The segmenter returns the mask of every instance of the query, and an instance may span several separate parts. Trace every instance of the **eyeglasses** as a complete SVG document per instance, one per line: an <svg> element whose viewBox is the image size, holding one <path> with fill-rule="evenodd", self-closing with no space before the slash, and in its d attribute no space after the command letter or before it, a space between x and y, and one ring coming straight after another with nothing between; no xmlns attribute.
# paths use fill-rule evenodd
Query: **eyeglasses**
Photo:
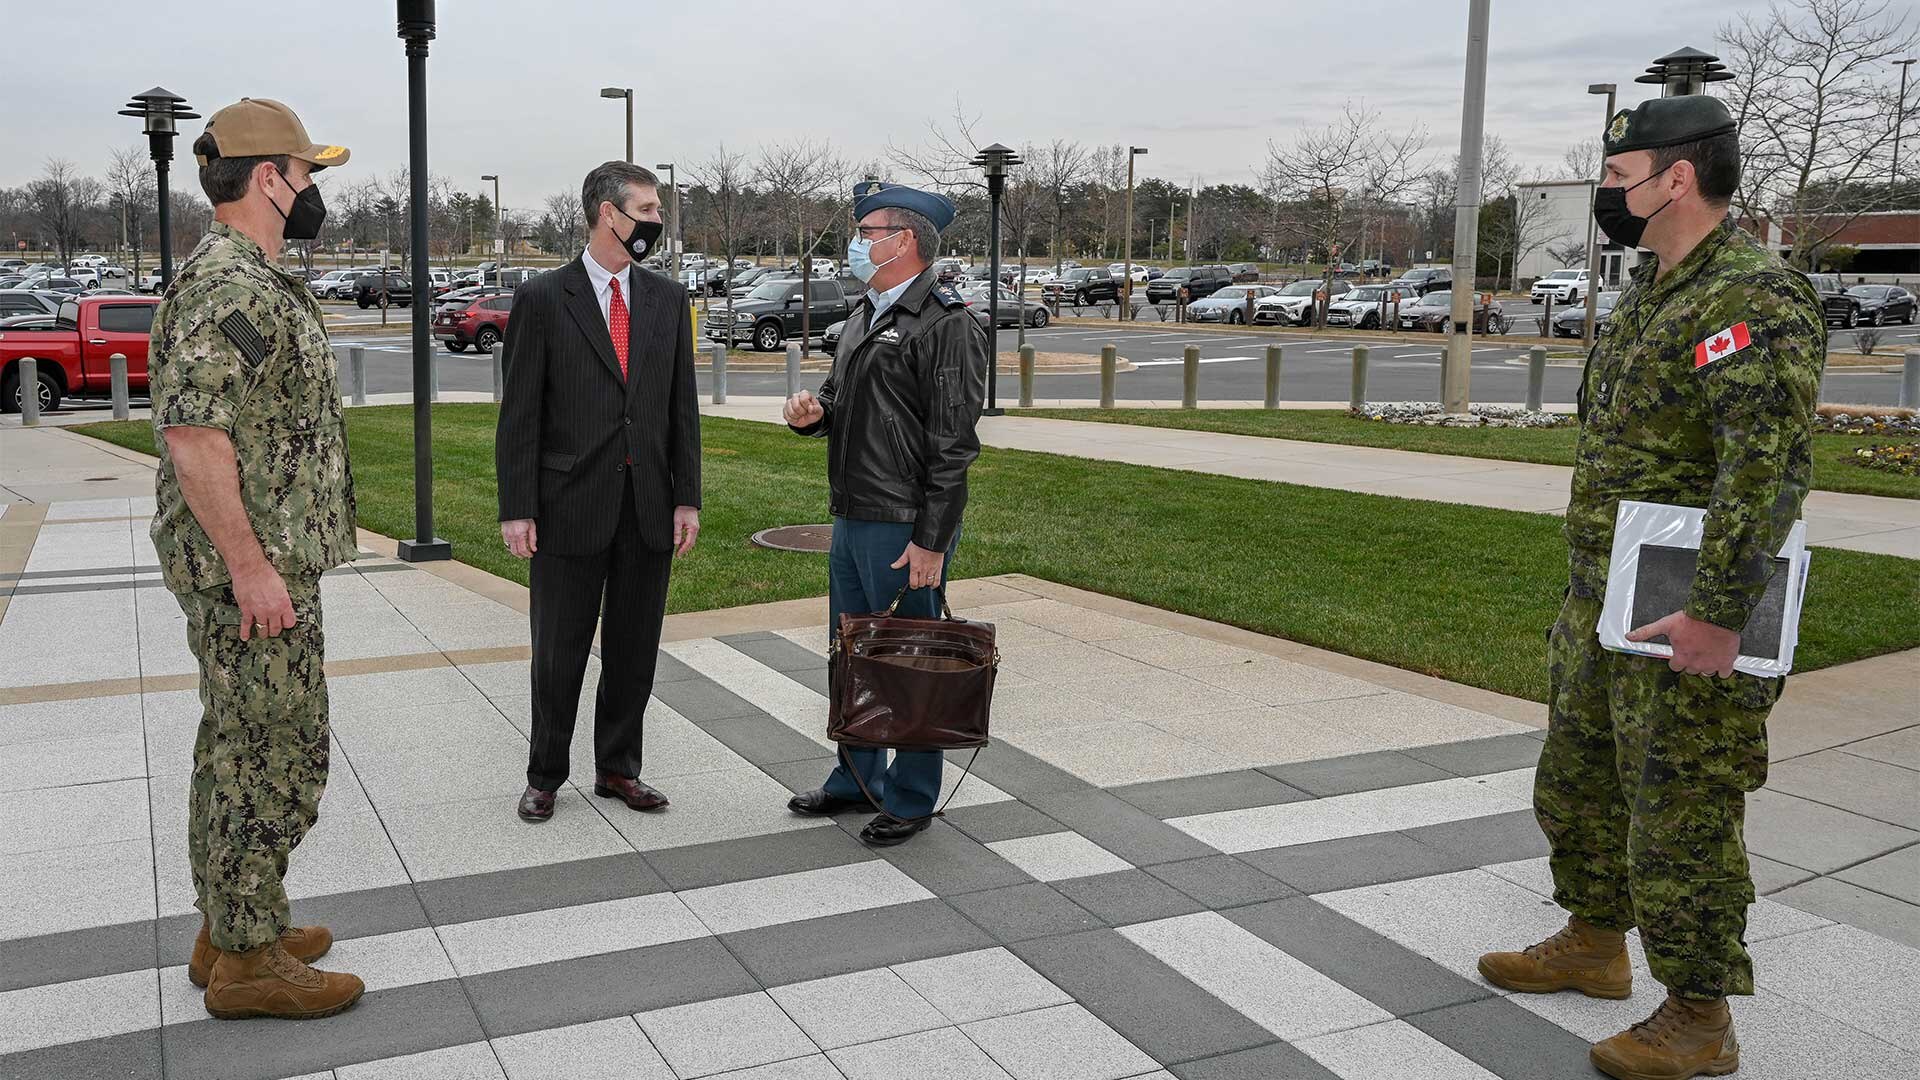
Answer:
<svg viewBox="0 0 1920 1080"><path fill-rule="evenodd" d="M854 231L862 237L870 240L880 238L906 229L909 227L878 225L872 226L854 225Z"/></svg>

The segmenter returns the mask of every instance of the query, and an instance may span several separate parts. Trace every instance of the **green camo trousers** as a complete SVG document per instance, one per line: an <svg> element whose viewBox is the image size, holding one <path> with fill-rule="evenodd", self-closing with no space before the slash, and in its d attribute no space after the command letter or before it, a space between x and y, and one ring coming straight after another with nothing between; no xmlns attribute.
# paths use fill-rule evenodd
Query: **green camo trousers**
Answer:
<svg viewBox="0 0 1920 1080"><path fill-rule="evenodd" d="M1556 903L1596 926L1619 931L1638 926L1653 977L1681 996L1702 999L1753 993L1752 963L1744 942L1747 908L1756 899L1742 836L1745 795L1763 784L1767 769L1766 720L1780 684L1737 673L1730 678L1688 676L1670 670L1665 659L1609 652L1596 639L1601 600L1570 595L1550 635L1549 729L1534 786L1536 815L1549 841Z"/></svg>
<svg viewBox="0 0 1920 1080"><path fill-rule="evenodd" d="M207 916L213 945L227 951L243 951L275 940L289 926L289 905L283 882L289 855L315 821L328 770L329 732L318 577L286 579L299 624L274 638L239 636L239 611L230 585L176 596L188 619L189 644L199 663L203 715L196 740L189 802L188 851L198 908Z"/></svg>

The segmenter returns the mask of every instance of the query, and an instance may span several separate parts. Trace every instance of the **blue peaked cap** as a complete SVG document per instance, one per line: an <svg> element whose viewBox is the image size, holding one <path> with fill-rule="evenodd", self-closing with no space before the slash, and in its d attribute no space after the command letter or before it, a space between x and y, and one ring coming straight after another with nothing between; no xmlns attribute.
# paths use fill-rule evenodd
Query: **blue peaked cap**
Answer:
<svg viewBox="0 0 1920 1080"><path fill-rule="evenodd" d="M905 186L870 180L857 184L854 189L853 218L857 220L878 209L897 208L912 211L926 217L936 229L944 230L956 216L958 210L950 200L941 195Z"/></svg>

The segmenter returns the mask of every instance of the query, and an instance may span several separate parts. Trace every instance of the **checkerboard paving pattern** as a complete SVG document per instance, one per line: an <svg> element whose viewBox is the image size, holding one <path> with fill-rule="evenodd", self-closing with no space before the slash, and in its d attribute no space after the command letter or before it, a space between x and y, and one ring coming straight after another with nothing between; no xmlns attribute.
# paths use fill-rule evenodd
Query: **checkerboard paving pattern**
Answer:
<svg viewBox="0 0 1920 1080"><path fill-rule="evenodd" d="M783 808L790 793L816 786L834 761L825 728L825 628L788 626L666 645L648 717L644 776L674 799L666 814L635 814L569 784L552 823L529 828L514 817L528 730L525 616L429 572L372 557L323 581L331 662L351 661L331 680L335 755L319 824L294 857L288 883L299 919L327 923L340 939L323 965L361 974L369 996L345 1015L300 1025L211 1021L183 969L197 921L185 868L185 797L197 703L174 601L157 585L137 499L55 506L0 625L0 735L0 1079L122 1076L340 1080L599 1077L785 1080L1248 1078L1475 1080L1587 1076L1586 1046L1650 1012L1659 994L1635 948L1638 995L1628 1002L1503 994L1474 973L1479 952L1537 941L1560 924L1529 799L1540 734L1528 726L1268 652L1019 590L967 614L998 624L1004 661L990 746L940 822L907 846L874 851L855 839L864 817L796 818ZM1907 1077L1920 1068L1920 949L1767 897L1751 911L1760 993L1735 1003L1749 1077ZM1884 819L1847 837L1857 857L1825 868L1757 859L1798 871L1768 892L1814 880L1897 893L1920 835ZM1907 746L1889 737L1861 757L1909 774ZM583 704L574 779L591 776L591 705Z"/></svg>

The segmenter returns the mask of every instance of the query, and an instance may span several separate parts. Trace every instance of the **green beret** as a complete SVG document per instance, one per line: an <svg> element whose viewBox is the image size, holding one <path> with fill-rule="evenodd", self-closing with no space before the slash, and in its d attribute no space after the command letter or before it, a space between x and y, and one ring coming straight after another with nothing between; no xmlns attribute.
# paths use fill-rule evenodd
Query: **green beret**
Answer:
<svg viewBox="0 0 1920 1080"><path fill-rule="evenodd" d="M1631 151L1646 150L1686 143L1735 132L1737 126L1724 102L1717 98L1697 94L1651 99L1632 109L1621 110L1614 115L1605 132L1604 154L1610 156Z"/></svg>

